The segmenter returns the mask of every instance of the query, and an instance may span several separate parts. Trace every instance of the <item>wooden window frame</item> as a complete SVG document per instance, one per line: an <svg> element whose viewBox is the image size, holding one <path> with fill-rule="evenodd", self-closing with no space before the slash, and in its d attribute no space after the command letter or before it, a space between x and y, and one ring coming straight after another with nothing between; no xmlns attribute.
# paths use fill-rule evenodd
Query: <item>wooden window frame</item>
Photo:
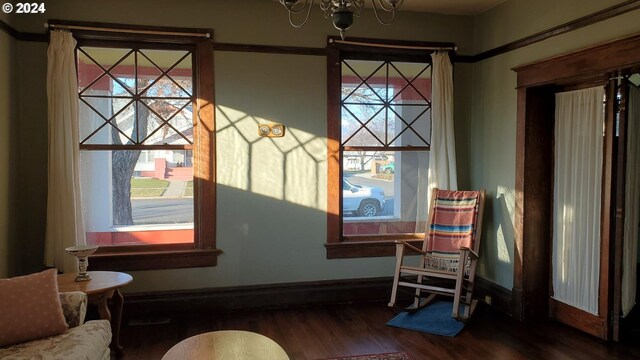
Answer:
<svg viewBox="0 0 640 360"><path fill-rule="evenodd" d="M327 165L328 172L327 185L327 241L324 245L328 259L341 258L395 256L395 241L404 240L420 248L425 234L380 235L366 236L343 236L342 199L342 153L345 149L341 144L341 89L342 85L341 68L343 59L364 60L377 60L419 62L430 63L430 55L434 50L420 49L414 47L432 47L452 48L456 45L452 43L421 42L354 38L349 38L352 42L398 46L397 48L354 45L337 43L338 37L328 37L327 46ZM409 150L405 147L375 148L382 150ZM414 147L412 150L421 150Z"/></svg>
<svg viewBox="0 0 640 360"><path fill-rule="evenodd" d="M106 150L139 149L150 150L162 148L189 149L193 151L194 161L194 243L170 244L131 245L101 247L90 258L92 270L145 270L217 266L217 257L222 251L216 248L216 222L215 125L214 72L213 45L212 40L171 36L117 33L85 31L73 31L79 46L118 47L127 46L134 47L149 47L161 49L181 49L186 45L193 46L194 68L194 134L193 145L164 146L144 145L120 146L83 145L80 150ZM148 30L156 30L179 32L203 32L214 33L209 29L161 28L149 27ZM138 30L142 28L113 24L75 23L75 24L106 27L129 28Z"/></svg>

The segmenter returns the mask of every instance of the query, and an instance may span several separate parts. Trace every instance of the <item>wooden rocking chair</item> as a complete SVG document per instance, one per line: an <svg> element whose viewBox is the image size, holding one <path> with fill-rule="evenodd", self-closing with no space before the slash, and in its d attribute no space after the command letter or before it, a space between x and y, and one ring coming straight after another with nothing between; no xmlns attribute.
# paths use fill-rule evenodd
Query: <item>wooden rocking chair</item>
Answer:
<svg viewBox="0 0 640 360"><path fill-rule="evenodd" d="M416 310L427 305L437 294L454 296L452 316L458 320L465 321L472 315L477 304L477 300L472 298L480 241L485 191L456 191L432 189L428 220L422 250L404 241L396 241L396 265L393 285L389 307L394 307L399 286L415 288L415 298L412 309ZM405 266L403 263L405 255L415 255L416 252L420 255L418 266ZM427 297L422 299L423 293L428 293ZM405 254L408 248L411 253Z"/></svg>

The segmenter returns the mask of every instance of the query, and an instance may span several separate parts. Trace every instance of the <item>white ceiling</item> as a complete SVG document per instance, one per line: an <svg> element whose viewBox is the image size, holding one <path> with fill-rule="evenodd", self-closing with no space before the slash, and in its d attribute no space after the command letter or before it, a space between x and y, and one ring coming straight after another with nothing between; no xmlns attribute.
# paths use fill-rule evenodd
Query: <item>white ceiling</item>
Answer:
<svg viewBox="0 0 640 360"><path fill-rule="evenodd" d="M493 7L506 1L507 0L405 0L401 10L410 11L424 12L461 15L473 15L481 13ZM370 5L370 1L365 1L366 4Z"/></svg>

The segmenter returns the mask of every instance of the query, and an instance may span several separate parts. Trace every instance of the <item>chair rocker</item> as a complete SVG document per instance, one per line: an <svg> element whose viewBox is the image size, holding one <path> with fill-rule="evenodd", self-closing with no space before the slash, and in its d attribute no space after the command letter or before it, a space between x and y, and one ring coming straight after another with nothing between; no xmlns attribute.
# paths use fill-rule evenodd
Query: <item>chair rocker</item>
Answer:
<svg viewBox="0 0 640 360"><path fill-rule="evenodd" d="M452 315L458 321L467 321L474 311L478 301L472 297L480 243L485 191L457 191L433 189L432 194L425 237L421 250L405 241L396 241L396 265L389 307L394 307L399 286L415 289L415 300L410 310L416 310L425 306L439 294L454 297ZM405 255L414 255L419 254L419 266L405 266L404 261Z"/></svg>

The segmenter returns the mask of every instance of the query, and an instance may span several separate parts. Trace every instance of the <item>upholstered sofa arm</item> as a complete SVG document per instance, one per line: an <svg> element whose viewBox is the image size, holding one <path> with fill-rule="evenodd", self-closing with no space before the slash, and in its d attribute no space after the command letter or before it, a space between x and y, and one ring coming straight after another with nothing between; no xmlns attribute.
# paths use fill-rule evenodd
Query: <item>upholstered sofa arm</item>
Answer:
<svg viewBox="0 0 640 360"><path fill-rule="evenodd" d="M70 328L76 327L84 324L85 317L87 309L87 295L82 292L62 292L60 296L62 307L65 319Z"/></svg>

